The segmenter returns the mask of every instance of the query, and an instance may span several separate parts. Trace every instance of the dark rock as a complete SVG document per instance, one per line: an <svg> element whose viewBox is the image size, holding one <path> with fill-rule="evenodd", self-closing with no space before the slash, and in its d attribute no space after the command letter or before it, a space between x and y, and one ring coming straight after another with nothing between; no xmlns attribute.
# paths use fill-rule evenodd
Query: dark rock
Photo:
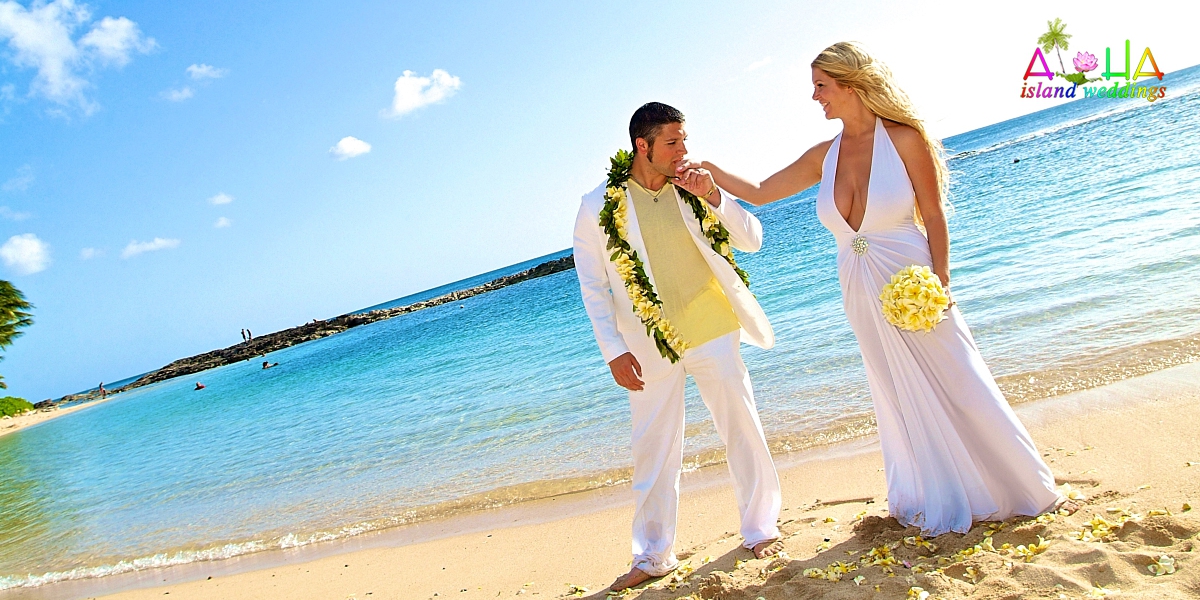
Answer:
<svg viewBox="0 0 1200 600"><path fill-rule="evenodd" d="M109 391L111 394L173 378L192 374L256 357L301 343L332 335L354 327L465 299L525 281L572 269L575 267L572 255L537 265L525 271L497 279L469 289L456 291L439 297L405 306L378 310L362 313L347 314L323 321L310 322L303 325L256 337L233 346L178 360L148 374L125 386ZM77 399L84 396L73 396L62 399L72 398Z"/></svg>

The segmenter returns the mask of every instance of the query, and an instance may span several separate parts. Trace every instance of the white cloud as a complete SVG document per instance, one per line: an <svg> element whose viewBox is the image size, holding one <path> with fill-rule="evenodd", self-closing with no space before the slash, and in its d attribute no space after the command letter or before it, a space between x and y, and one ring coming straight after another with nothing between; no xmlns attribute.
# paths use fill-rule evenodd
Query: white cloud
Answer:
<svg viewBox="0 0 1200 600"><path fill-rule="evenodd" d="M166 90L160 93L160 97L173 102L179 102L190 98L194 96L193 90L189 87L186 86L180 89L172 89Z"/></svg>
<svg viewBox="0 0 1200 600"><path fill-rule="evenodd" d="M435 69L429 77L417 76L414 72L406 70L396 81L394 87L395 93L391 108L384 111L383 115L395 118L399 117L423 106L439 102L453 95L461 86L461 80L441 69Z"/></svg>
<svg viewBox="0 0 1200 600"><path fill-rule="evenodd" d="M235 198L223 192L221 192L209 198L208 201L210 204L217 205L223 205L231 203Z"/></svg>
<svg viewBox="0 0 1200 600"><path fill-rule="evenodd" d="M0 206L0 217L14 221L22 221L32 217L31 213L19 211L15 211L9 207L5 206Z"/></svg>
<svg viewBox="0 0 1200 600"><path fill-rule="evenodd" d="M768 56L760 60L754 62L747 66L746 71L755 71L772 63L772 57Z"/></svg>
<svg viewBox="0 0 1200 600"><path fill-rule="evenodd" d="M232 226L232 221L225 217L220 217L214 224L214 228L226 228Z"/></svg>
<svg viewBox="0 0 1200 600"><path fill-rule="evenodd" d="M157 45L153 39L144 37L137 24L124 17L115 18L105 17L86 34L79 39L79 47L92 50L101 62L123 66L130 62L130 54L135 51L145 54L154 49Z"/></svg>
<svg viewBox="0 0 1200 600"><path fill-rule="evenodd" d="M156 237L152 241L144 242L140 242L133 240L126 246L122 252L122 258L127 259L145 252L174 248L180 245L180 240L176 239L166 239Z"/></svg>
<svg viewBox="0 0 1200 600"><path fill-rule="evenodd" d="M20 275L26 275L43 271L50 263L49 246L44 242L31 233L11 236L0 248L0 257L9 268Z"/></svg>
<svg viewBox="0 0 1200 600"><path fill-rule="evenodd" d="M348 136L343 138L333 147L328 151L340 160L344 160L358 156L369 152L372 149L370 144L352 136Z"/></svg>
<svg viewBox="0 0 1200 600"><path fill-rule="evenodd" d="M80 251L80 258L83 260L89 260L96 257L103 255L103 251L95 248L88 247L84 248Z"/></svg>
<svg viewBox="0 0 1200 600"><path fill-rule="evenodd" d="M185 69L191 78L196 80L209 79L216 79L224 77L228 73L228 69L218 68L205 64L194 64Z"/></svg>
<svg viewBox="0 0 1200 600"><path fill-rule="evenodd" d="M6 40L10 51L6 57L16 66L36 69L37 73L30 86L30 95L39 95L62 105L76 104L88 114L96 107L83 93L89 84L84 76L94 64L119 66L129 63L132 52L147 53L157 46L154 40L143 35L136 23L126 18L105 17L90 27L86 33L73 40L76 31L91 21L91 13L88 7L70 0L55 0L51 2L34 2L27 8L12 0L0 0L0 40Z"/></svg>
<svg viewBox="0 0 1200 600"><path fill-rule="evenodd" d="M17 174L5 182L0 188L7 192L16 191L25 191L30 187L35 179L31 165L24 165L17 169Z"/></svg>

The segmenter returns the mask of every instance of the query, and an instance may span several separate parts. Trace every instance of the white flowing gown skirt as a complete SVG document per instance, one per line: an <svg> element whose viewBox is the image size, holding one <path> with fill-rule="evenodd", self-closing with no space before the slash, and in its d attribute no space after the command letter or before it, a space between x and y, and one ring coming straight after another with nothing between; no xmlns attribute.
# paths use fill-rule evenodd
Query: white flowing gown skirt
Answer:
<svg viewBox="0 0 1200 600"><path fill-rule="evenodd" d="M950 308L945 319L929 333L904 331L888 323L882 316L880 294L895 272L910 265L932 266L928 242L912 218L915 196L907 172L881 121L877 121L866 212L858 233L839 215L832 196L841 135L834 141L827 155L817 202L818 217L836 237L839 249L837 262L846 315L859 343L875 408L884 461L890 513L903 524L919 526L925 534L936 535L950 531L966 532L974 521L1005 519L1014 515L1037 515L1049 510L1059 499L1052 474L993 379L957 307Z"/></svg>

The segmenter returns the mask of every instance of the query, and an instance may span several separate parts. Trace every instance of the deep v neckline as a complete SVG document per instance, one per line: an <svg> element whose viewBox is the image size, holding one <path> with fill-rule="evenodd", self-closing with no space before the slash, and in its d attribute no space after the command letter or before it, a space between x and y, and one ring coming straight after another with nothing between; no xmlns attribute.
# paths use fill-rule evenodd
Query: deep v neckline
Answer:
<svg viewBox="0 0 1200 600"><path fill-rule="evenodd" d="M847 217L842 216L836 202L836 185L837 172L840 165L840 153L843 134L839 133L836 152L830 198L834 205L834 209L842 223L855 234L859 233L866 221L870 204L870 192L871 184L874 173L874 163L876 156L878 136L882 121L877 115L872 135L871 156L869 166L867 186L863 208L863 216L857 229L850 225ZM851 210L853 209L853 197L852 199Z"/></svg>

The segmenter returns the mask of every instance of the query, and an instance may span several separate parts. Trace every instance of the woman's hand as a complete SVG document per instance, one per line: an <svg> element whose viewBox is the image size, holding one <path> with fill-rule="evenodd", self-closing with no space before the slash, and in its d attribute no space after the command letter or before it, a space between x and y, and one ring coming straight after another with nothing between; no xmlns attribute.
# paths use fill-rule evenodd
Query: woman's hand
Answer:
<svg viewBox="0 0 1200 600"><path fill-rule="evenodd" d="M710 172L698 167L681 171L677 169L675 184L681 187L696 196L702 198L714 207L719 206L721 198L714 180Z"/></svg>

